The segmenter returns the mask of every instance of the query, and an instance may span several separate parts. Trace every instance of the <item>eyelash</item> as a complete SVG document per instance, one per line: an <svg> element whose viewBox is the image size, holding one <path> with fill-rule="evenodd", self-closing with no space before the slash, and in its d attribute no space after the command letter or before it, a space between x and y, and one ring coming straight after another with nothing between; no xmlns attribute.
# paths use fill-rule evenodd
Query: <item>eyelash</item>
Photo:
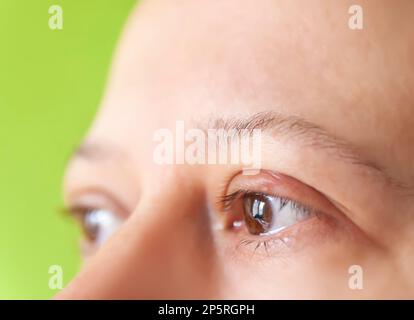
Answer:
<svg viewBox="0 0 414 320"><path fill-rule="evenodd" d="M93 242L94 240L90 234L85 229L84 221L88 213L93 211L94 209L89 207L85 207L77 206L75 207L66 207L62 210L66 215L74 219L78 224L80 228L82 236L89 242Z"/></svg>
<svg viewBox="0 0 414 320"><path fill-rule="evenodd" d="M283 197L276 194L270 194L259 192L255 192L250 190L244 189L238 189L230 194L221 197L219 201L220 206L223 212L227 212L231 209L231 205L233 204L235 200L248 196L255 195L266 195L274 197L284 201L292 203L297 210L307 210L312 212L316 210L308 206L303 205L298 202L287 197Z"/></svg>
<svg viewBox="0 0 414 320"><path fill-rule="evenodd" d="M106 230L102 230L96 229L98 230L87 229L92 227L92 225L88 225L88 216L91 220L93 213L97 214L100 213L101 217L103 213L111 213L113 218L121 220L116 214L109 210L102 208L97 207L95 208L91 207L87 207L77 206L78 207L73 207L65 210L66 213L77 220L80 226L84 239L90 244L98 244L98 237ZM113 223L117 221L114 220Z"/></svg>

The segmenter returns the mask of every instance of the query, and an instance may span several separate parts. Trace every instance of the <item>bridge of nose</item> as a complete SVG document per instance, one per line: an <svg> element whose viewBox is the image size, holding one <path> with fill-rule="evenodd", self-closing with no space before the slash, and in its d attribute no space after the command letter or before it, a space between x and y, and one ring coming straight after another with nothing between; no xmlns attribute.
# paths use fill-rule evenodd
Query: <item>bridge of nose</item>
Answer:
<svg viewBox="0 0 414 320"><path fill-rule="evenodd" d="M136 208L124 225L120 228L88 263L80 273L64 291L57 298L179 298L209 297L214 290L212 278L217 276L217 261L208 209L204 191L202 186L187 179L186 182L180 183L185 176L179 170L180 174L169 174L160 182L157 189L144 192Z"/></svg>

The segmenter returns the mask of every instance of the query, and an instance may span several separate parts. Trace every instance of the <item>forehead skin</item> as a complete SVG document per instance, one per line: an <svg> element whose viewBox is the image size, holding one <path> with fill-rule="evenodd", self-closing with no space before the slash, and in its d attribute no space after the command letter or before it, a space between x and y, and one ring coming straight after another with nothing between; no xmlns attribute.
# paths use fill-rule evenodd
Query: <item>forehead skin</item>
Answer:
<svg viewBox="0 0 414 320"><path fill-rule="evenodd" d="M115 117L123 130L129 124L135 128L138 119L150 119L150 121L139 121L142 132L153 132L152 124L155 128L169 125L170 121L213 113L273 110L301 116L320 125L338 136L354 143L371 159L386 167L389 172L410 185L414 179L414 163L411 158L414 153L413 107L414 65L414 40L410 13L414 8L413 1L360 1L364 12L364 30L351 31L348 27L350 1L277 1L273 0L181 1L150 0L142 2L131 18L118 53L103 108L94 131L105 130L115 127L111 135L121 134L122 130L116 130Z"/></svg>

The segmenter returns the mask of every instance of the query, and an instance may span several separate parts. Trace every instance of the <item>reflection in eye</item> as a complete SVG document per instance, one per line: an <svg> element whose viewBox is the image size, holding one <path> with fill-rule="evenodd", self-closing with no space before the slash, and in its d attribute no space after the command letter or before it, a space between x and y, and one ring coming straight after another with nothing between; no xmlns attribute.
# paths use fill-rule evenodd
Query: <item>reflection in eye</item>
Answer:
<svg viewBox="0 0 414 320"><path fill-rule="evenodd" d="M231 195L227 196L224 201L228 202L226 205L227 209L232 208L239 221L233 221L233 226L238 226L242 224L246 226L248 232L253 235L270 235L275 234L284 229L306 219L310 218L313 214L312 210L292 200L281 197L268 195L263 193L252 192L239 190ZM241 205L234 204L241 201Z"/></svg>
<svg viewBox="0 0 414 320"><path fill-rule="evenodd" d="M107 210L101 209L93 209L85 211L81 214L81 223L86 236L89 240L98 246L105 242L114 231L122 224L123 220L113 213Z"/></svg>
<svg viewBox="0 0 414 320"><path fill-rule="evenodd" d="M266 195L258 193L248 193L243 196L244 218L247 229L250 233L255 235L264 234L273 234L278 232L283 229L303 220L309 217L311 213L309 209L293 201L284 198Z"/></svg>

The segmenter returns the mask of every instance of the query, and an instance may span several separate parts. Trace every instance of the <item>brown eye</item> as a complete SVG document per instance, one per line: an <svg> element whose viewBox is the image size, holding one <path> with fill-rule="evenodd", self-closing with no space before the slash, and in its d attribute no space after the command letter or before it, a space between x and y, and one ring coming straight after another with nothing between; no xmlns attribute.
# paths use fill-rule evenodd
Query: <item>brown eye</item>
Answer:
<svg viewBox="0 0 414 320"><path fill-rule="evenodd" d="M268 232L272 224L273 217L272 206L269 199L267 195L259 194L253 193L255 194L247 194L243 197L244 215L245 223L248 230L251 234L257 235L262 234Z"/></svg>
<svg viewBox="0 0 414 320"><path fill-rule="evenodd" d="M93 211L86 212L83 216L83 218L81 222L82 226L82 228L87 239L91 241L96 241L98 235L100 231L100 226L98 222L96 210L91 210Z"/></svg>
<svg viewBox="0 0 414 320"><path fill-rule="evenodd" d="M79 214L80 223L86 238L91 242L100 245L107 240L112 233L121 225L123 221L115 214L109 211L101 209L85 210Z"/></svg>
<svg viewBox="0 0 414 320"><path fill-rule="evenodd" d="M265 235L274 234L288 227L313 216L314 212L310 209L294 201L284 198L261 193L251 192L245 192L239 199L241 206L235 206L236 215L243 221L233 221L233 225L239 225L244 224L250 234L255 235Z"/></svg>

